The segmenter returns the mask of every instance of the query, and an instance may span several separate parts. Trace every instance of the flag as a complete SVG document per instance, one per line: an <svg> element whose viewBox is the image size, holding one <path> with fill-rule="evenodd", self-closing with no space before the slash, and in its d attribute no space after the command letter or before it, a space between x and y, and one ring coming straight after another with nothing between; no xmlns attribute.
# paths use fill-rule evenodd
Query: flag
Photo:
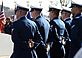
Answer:
<svg viewBox="0 0 82 58"><path fill-rule="evenodd" d="M3 0L2 2L0 14L0 20L3 19L5 19L4 11L3 4Z"/></svg>
<svg viewBox="0 0 82 58"><path fill-rule="evenodd" d="M3 32L4 28L5 23L6 25L6 19L5 21L6 18L5 17L3 5L3 0L2 2L0 14L0 32Z"/></svg>

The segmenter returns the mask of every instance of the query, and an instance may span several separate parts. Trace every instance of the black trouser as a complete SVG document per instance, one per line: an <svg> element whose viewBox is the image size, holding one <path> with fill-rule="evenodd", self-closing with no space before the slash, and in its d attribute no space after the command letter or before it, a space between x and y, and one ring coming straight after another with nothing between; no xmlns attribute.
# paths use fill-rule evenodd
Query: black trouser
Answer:
<svg viewBox="0 0 82 58"><path fill-rule="evenodd" d="M45 46L44 47L41 43L36 49L36 51L38 58L48 58L47 52Z"/></svg>
<svg viewBox="0 0 82 58"><path fill-rule="evenodd" d="M74 58L75 55L80 48L79 44L78 46L76 45L77 46L71 45L69 56L68 58Z"/></svg>
<svg viewBox="0 0 82 58"><path fill-rule="evenodd" d="M51 48L50 51L50 58L63 58L64 56L64 50L62 48L62 44L58 43L54 43Z"/></svg>
<svg viewBox="0 0 82 58"><path fill-rule="evenodd" d="M65 53L65 58L68 58L70 50L71 44L71 42L70 41L66 41L66 44L64 45L66 54Z"/></svg>

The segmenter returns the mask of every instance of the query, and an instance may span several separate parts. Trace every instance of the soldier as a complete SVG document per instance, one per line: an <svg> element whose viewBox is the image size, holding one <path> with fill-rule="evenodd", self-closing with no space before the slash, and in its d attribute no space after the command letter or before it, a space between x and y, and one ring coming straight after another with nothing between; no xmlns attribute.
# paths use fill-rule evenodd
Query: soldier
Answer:
<svg viewBox="0 0 82 58"><path fill-rule="evenodd" d="M48 38L49 30L50 26L48 21L42 16L41 15L42 7L41 6L37 4L38 5L31 5L31 14L33 19L32 20L36 23L41 34L43 38L43 40L42 44L39 45L36 50L37 56L40 58L48 58L48 57L45 45Z"/></svg>
<svg viewBox="0 0 82 58"><path fill-rule="evenodd" d="M49 12L50 19L50 23L51 27L50 30L51 28L49 35L49 37L47 43L50 43L51 48L50 49L50 57L53 58L63 58L64 56L64 50L63 46L61 42L62 40L62 36L64 35L65 25L63 21L59 18L59 13L61 9L61 8L62 7L58 6L51 5L49 8L49 10L50 14Z"/></svg>
<svg viewBox="0 0 82 58"><path fill-rule="evenodd" d="M13 22L13 26L11 27L13 27L12 34L12 40L14 44L14 50L12 55L11 58L37 58L36 53L34 56L33 52L35 48L39 45L42 40L42 38L37 28L37 25L32 21L27 18L27 13L29 10L29 9L26 4L24 7L21 3L21 5L17 5L16 10L15 8L16 17L17 21Z"/></svg>
<svg viewBox="0 0 82 58"><path fill-rule="evenodd" d="M70 17L71 13L71 8L65 7L64 6L61 12L61 19L64 21L65 25L66 28L70 36L71 30L71 21L72 21Z"/></svg>
<svg viewBox="0 0 82 58"><path fill-rule="evenodd" d="M71 33L71 21L72 21L70 17L71 13L71 8L65 7L61 7L63 8L61 12L61 19L64 21L66 29L67 29L67 33L69 34L70 37ZM65 53L65 58L68 58L70 49L70 45L71 41L68 37L68 40L66 40L66 44L64 45L66 54ZM65 37L66 36L69 36L67 35L66 35L66 31L65 33Z"/></svg>
<svg viewBox="0 0 82 58"><path fill-rule="evenodd" d="M82 20L81 9L82 5L76 2L73 2L71 6L72 10L72 12L73 18L72 16L73 19L71 25L71 49L69 58L73 58L81 46L82 36Z"/></svg>

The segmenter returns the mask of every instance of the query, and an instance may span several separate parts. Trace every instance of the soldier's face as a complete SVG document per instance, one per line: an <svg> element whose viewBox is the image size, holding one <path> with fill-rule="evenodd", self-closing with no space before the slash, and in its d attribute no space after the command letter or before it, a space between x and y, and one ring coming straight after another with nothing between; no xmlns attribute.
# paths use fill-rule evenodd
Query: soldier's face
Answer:
<svg viewBox="0 0 82 58"><path fill-rule="evenodd" d="M54 16L53 15L53 11L50 11L49 14L50 17Z"/></svg>
<svg viewBox="0 0 82 58"><path fill-rule="evenodd" d="M36 16L36 11L35 10L31 12L32 19L33 18L37 17Z"/></svg>
<svg viewBox="0 0 82 58"><path fill-rule="evenodd" d="M74 14L76 11L76 7L72 7L71 12L72 10L72 14Z"/></svg>
<svg viewBox="0 0 82 58"><path fill-rule="evenodd" d="M16 13L16 18L17 20L20 16L20 10L17 10Z"/></svg>
<svg viewBox="0 0 82 58"><path fill-rule="evenodd" d="M66 14L64 11L62 12L61 13L61 17L63 21Z"/></svg>
<svg viewBox="0 0 82 58"><path fill-rule="evenodd" d="M62 20L63 20L69 16L70 14L67 12L63 11L62 10L61 15Z"/></svg>
<svg viewBox="0 0 82 58"><path fill-rule="evenodd" d="M73 15L79 12L80 10L80 8L76 7L72 7L72 11L71 9Z"/></svg>
<svg viewBox="0 0 82 58"><path fill-rule="evenodd" d="M52 11L50 11L49 14L50 19L52 19L54 14L54 12Z"/></svg>

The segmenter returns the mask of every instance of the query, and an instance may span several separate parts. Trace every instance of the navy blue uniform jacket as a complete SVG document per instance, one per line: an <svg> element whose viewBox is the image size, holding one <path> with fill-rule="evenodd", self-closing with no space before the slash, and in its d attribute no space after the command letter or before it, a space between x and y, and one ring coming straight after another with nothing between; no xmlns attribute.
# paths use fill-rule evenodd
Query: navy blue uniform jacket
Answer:
<svg viewBox="0 0 82 58"><path fill-rule="evenodd" d="M33 56L31 51L36 48L39 43L41 42L42 38L37 28L36 24L32 21L28 19L24 16L25 17L22 17L18 20L13 23L13 27L12 36L12 40L14 44L14 48L13 53L11 57L12 58L31 58L35 57ZM29 48L28 44L28 40L31 39L35 42L35 44L33 48Z"/></svg>
<svg viewBox="0 0 82 58"><path fill-rule="evenodd" d="M35 21L35 23L36 23L41 34L43 38L44 43L46 43L46 42L48 38L49 31L50 25L48 21L43 17L42 16L38 16Z"/></svg>
<svg viewBox="0 0 82 58"><path fill-rule="evenodd" d="M36 50L36 52L39 58L48 58L46 52L47 52L46 49L45 45L48 38L49 30L50 26L48 21L43 17L42 16L38 16L35 21L35 22L37 25L41 35L43 39L43 41L38 47Z"/></svg>
<svg viewBox="0 0 82 58"><path fill-rule="evenodd" d="M77 52L80 48L81 47L82 37L82 15L80 14L78 14L74 17L73 18L71 25L71 46L70 57L68 58L73 58L73 57Z"/></svg>

